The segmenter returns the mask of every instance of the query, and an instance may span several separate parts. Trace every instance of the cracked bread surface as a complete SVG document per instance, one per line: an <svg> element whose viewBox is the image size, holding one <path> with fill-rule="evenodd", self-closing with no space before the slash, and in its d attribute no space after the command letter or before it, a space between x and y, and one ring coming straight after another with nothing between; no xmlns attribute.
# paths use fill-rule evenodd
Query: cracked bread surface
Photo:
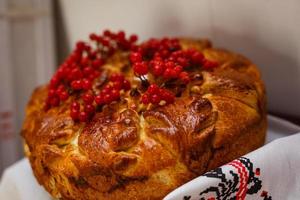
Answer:
<svg viewBox="0 0 300 200"><path fill-rule="evenodd" d="M51 108L48 112L43 111L43 105L47 95L47 86L38 87L33 93L26 110L26 116L21 133L25 142L25 152L31 164L34 174L38 181L53 197L58 199L107 200L130 199L143 200L147 199L152 200L161 199L171 191L190 180L206 172L243 155L263 145L266 132L266 99L264 86L257 68L253 63L243 56L225 50L213 48L209 40L179 39L183 49L194 48L203 53L205 57L218 62L219 66L211 71L199 70L194 73L200 77L186 85L180 97L176 97L174 103L163 106L144 106L128 91L120 101L104 106L101 112L96 113L92 120L86 124L74 123L69 113L69 108L74 96L58 107ZM122 72L134 87L138 82L129 66L129 62L127 52L117 52L103 67L106 75L115 72Z"/></svg>

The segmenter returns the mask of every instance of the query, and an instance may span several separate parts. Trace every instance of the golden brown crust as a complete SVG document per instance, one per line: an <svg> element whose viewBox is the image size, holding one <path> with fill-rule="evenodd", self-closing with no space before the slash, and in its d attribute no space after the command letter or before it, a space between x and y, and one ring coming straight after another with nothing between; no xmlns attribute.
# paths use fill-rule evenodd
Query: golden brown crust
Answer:
<svg viewBox="0 0 300 200"><path fill-rule="evenodd" d="M205 57L218 62L220 66L215 70L198 72L201 76L198 82L193 82L188 85L181 97L176 99L175 103L160 107L149 107L145 110L139 111L133 108L137 101L128 95L120 102L105 107L102 112L96 114L92 121L85 125L73 122L69 115L69 108L72 97L65 103L46 112L42 111L44 102L47 95L47 87L40 87L35 90L27 107L25 120L22 131L22 135L25 140L26 153L32 166L34 174L41 185L56 198L67 199L103 199L107 200L124 199L162 199L166 194L184 183L205 172L228 162L261 146L264 142L266 130L266 100L264 87L257 69L250 61L239 55L223 50L211 48L211 42L204 40L181 39L182 48L193 47L204 53ZM117 55L103 67L111 70L111 66L120 66L115 69L120 70L128 60L121 55ZM126 77L133 82L132 72L126 72Z"/></svg>

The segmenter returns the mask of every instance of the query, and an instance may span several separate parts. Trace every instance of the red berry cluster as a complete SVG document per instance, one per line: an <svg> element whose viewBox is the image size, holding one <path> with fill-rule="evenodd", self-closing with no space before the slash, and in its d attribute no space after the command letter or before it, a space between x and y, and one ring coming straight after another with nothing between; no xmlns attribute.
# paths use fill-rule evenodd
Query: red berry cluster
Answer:
<svg viewBox="0 0 300 200"><path fill-rule="evenodd" d="M202 66L204 69L208 69L216 67L218 63L205 59L202 53L194 49L182 50L177 39L168 39L166 38L161 40L152 39L145 43L140 46L136 51L132 51L130 55L130 60L133 65L133 69L136 75L141 76L145 75L149 72L153 74L156 77L162 77L167 80L170 79L179 79L186 84L190 81L189 74L185 71L192 67L198 67Z"/></svg>
<svg viewBox="0 0 300 200"><path fill-rule="evenodd" d="M108 104L119 99L120 97L120 91L122 90L126 91L130 89L131 87L131 85L129 81L125 79L123 75L115 73L116 74L112 74L110 78L110 82L104 86L100 93L95 97L95 101L97 104L98 105Z"/></svg>
<svg viewBox="0 0 300 200"><path fill-rule="evenodd" d="M205 69L210 69L216 67L218 63L206 59L202 53L194 49L182 50L178 39L173 39L165 38L161 40L156 39L152 39L140 45L135 51L131 51L130 60L133 66L134 73L138 76L144 76L150 73L156 78L162 77L165 80L176 79L180 79L184 84L188 84L190 81L189 73L187 71L194 67L202 67ZM165 100L167 103L172 102L171 98L166 100L162 97L158 98L158 93L151 95L152 93L149 92L142 96L142 102L146 104L150 102L155 104L161 100Z"/></svg>
<svg viewBox="0 0 300 200"><path fill-rule="evenodd" d="M175 98L174 94L168 90L163 88L159 88L156 84L151 84L148 88L147 90L142 96L141 100L143 104L147 104L151 103L155 105L157 105L164 101L164 103L169 104L174 102Z"/></svg>
<svg viewBox="0 0 300 200"><path fill-rule="evenodd" d="M78 101L74 101L71 105L71 116L74 121L78 121L85 122L89 119L95 114L97 106L101 106L105 104L108 104L114 101L117 101L120 97L120 91L122 90L126 91L130 89L131 88L130 81L126 80L124 76L120 74L112 74L110 78L110 80L99 92L99 94L95 95L91 90L87 92L82 94L81 99L83 103L82 104ZM82 106L83 108L81 109L81 104Z"/></svg>
<svg viewBox="0 0 300 200"><path fill-rule="evenodd" d="M138 39L137 35L133 34L134 35L129 36L129 38L126 38L126 35L124 31L119 31L118 33L114 33L108 30L105 30L102 35L98 35L94 33L90 34L90 38L91 40L96 42L98 46L100 46L104 47L105 51L110 55L117 49L124 50L136 49L137 47L135 43Z"/></svg>
<svg viewBox="0 0 300 200"><path fill-rule="evenodd" d="M84 103L84 109L80 109L80 102L74 102L71 107L71 115L74 120L86 121L91 116L95 113L95 107L93 104L95 93L91 90L94 80L101 75L101 67L105 62L106 59L118 49L125 50L136 49L137 47L135 43L138 39L136 35L131 35L128 39L123 31L116 33L114 33L108 30L105 30L102 35L92 34L90 36L91 41L96 45L89 44L81 41L77 42L75 49L59 68L50 81L47 100L46 98L45 109L47 110L52 107L58 106L61 101L66 101L72 93L79 95ZM123 82L117 81L114 82L115 86L114 87L119 89L111 90L110 97L111 101L105 100L106 103L113 101L118 96L121 89L127 90L130 88L130 84L128 80L125 80L124 76L120 76ZM108 97L108 93L106 92L103 96ZM111 79L114 79L112 75Z"/></svg>

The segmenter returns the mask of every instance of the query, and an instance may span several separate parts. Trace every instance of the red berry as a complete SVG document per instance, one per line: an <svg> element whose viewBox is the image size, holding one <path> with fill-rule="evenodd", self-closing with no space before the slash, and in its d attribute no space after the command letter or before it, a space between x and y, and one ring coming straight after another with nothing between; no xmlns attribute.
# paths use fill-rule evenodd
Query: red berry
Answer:
<svg viewBox="0 0 300 200"><path fill-rule="evenodd" d="M131 85L129 81L128 80L124 80L123 83L123 89L126 91L130 89L131 87Z"/></svg>
<svg viewBox="0 0 300 200"><path fill-rule="evenodd" d="M118 100L120 96L120 94L119 90L114 89L112 90L110 95L111 95L112 100Z"/></svg>
<svg viewBox="0 0 300 200"><path fill-rule="evenodd" d="M205 59L203 66L203 68L207 69L211 69L217 67L218 65L218 63L214 61L206 60Z"/></svg>
<svg viewBox="0 0 300 200"><path fill-rule="evenodd" d="M163 77L166 79L172 78L173 70L171 68L167 68L164 72Z"/></svg>
<svg viewBox="0 0 300 200"><path fill-rule="evenodd" d="M97 95L95 98L95 102L99 105L103 104L104 103L104 99L102 95Z"/></svg>
<svg viewBox="0 0 300 200"><path fill-rule="evenodd" d="M110 45L110 40L106 38L105 38L101 41L102 43L102 45L107 47L108 46Z"/></svg>
<svg viewBox="0 0 300 200"><path fill-rule="evenodd" d="M141 100L143 104L149 104L150 102L149 95L147 94L143 94Z"/></svg>
<svg viewBox="0 0 300 200"><path fill-rule="evenodd" d="M129 41L132 43L136 42L138 40L138 36L134 34L130 36Z"/></svg>
<svg viewBox="0 0 300 200"><path fill-rule="evenodd" d="M122 83L124 80L124 75L116 73L113 73L110 77L110 81L114 82L118 82Z"/></svg>
<svg viewBox="0 0 300 200"><path fill-rule="evenodd" d="M48 92L48 97L51 97L49 98L56 96L56 90L54 89L50 89Z"/></svg>
<svg viewBox="0 0 300 200"><path fill-rule="evenodd" d="M95 40L95 42L98 38L98 37L95 33L91 33L89 37L91 40Z"/></svg>
<svg viewBox="0 0 300 200"><path fill-rule="evenodd" d="M83 69L83 73L86 77L91 74L92 74L94 70L92 70L94 69L90 67L86 67Z"/></svg>
<svg viewBox="0 0 300 200"><path fill-rule="evenodd" d="M88 90L91 89L92 85L90 80L86 79L83 79L82 83L82 87L84 90Z"/></svg>
<svg viewBox="0 0 300 200"><path fill-rule="evenodd" d="M79 113L79 120L82 122L86 122L88 119L88 114L84 111L83 111Z"/></svg>
<svg viewBox="0 0 300 200"><path fill-rule="evenodd" d="M171 72L170 76L171 74L171 78L177 78L178 74L179 75L174 68L173 70L172 68Z"/></svg>
<svg viewBox="0 0 300 200"><path fill-rule="evenodd" d="M50 81L50 88L56 88L59 83L59 78L57 76L53 76L51 80Z"/></svg>
<svg viewBox="0 0 300 200"><path fill-rule="evenodd" d="M78 102L74 101L73 101L71 105L71 109L74 110L80 110L80 104Z"/></svg>
<svg viewBox="0 0 300 200"><path fill-rule="evenodd" d="M162 65L163 64L157 64L155 65L154 65L153 69L153 73L155 76L159 76L163 74L164 70L164 69Z"/></svg>
<svg viewBox="0 0 300 200"><path fill-rule="evenodd" d="M91 104L87 104L86 106L85 104L84 111L89 114L93 114L95 111L95 107Z"/></svg>
<svg viewBox="0 0 300 200"><path fill-rule="evenodd" d="M99 67L101 67L104 63L102 59L98 58L99 59L95 59L92 63L92 67L95 69L99 69Z"/></svg>
<svg viewBox="0 0 300 200"><path fill-rule="evenodd" d="M181 72L179 75L180 80L186 84L190 82L190 80L189 76L187 72Z"/></svg>
<svg viewBox="0 0 300 200"><path fill-rule="evenodd" d="M197 64L201 64L203 60L204 57L202 53L195 51L197 52L194 52L191 58L193 63Z"/></svg>
<svg viewBox="0 0 300 200"><path fill-rule="evenodd" d="M56 91L57 93L58 94L64 91L65 91L65 86L62 84L60 84L57 89Z"/></svg>
<svg viewBox="0 0 300 200"><path fill-rule="evenodd" d="M123 31L119 31L117 34L117 38L120 42L121 41L125 39L125 32Z"/></svg>
<svg viewBox="0 0 300 200"><path fill-rule="evenodd" d="M188 59L187 59L184 57L179 57L178 56L177 61L181 66L186 67L190 64L189 63Z"/></svg>
<svg viewBox="0 0 300 200"><path fill-rule="evenodd" d="M77 66L76 68L72 69L70 76L72 77L72 81L73 80L81 79L83 75L81 71Z"/></svg>
<svg viewBox="0 0 300 200"><path fill-rule="evenodd" d="M67 91L62 91L59 95L60 100L64 101L68 99L69 95Z"/></svg>
<svg viewBox="0 0 300 200"><path fill-rule="evenodd" d="M175 67L175 63L171 61L169 61L165 63L166 68L174 69L173 68Z"/></svg>
<svg viewBox="0 0 300 200"><path fill-rule="evenodd" d="M118 82L114 82L112 88L117 90L121 90L123 86L121 82L117 81ZM125 80L124 79L124 81L125 81Z"/></svg>
<svg viewBox="0 0 300 200"><path fill-rule="evenodd" d="M103 98L104 102L104 103L108 104L111 103L112 99L112 96L109 94L105 94Z"/></svg>
<svg viewBox="0 0 300 200"><path fill-rule="evenodd" d="M50 105L54 107L59 105L60 101L58 97L53 97L51 98L50 99Z"/></svg>
<svg viewBox="0 0 300 200"><path fill-rule="evenodd" d="M78 41L76 44L76 49L80 51L83 51L85 46L85 43L82 41Z"/></svg>
<svg viewBox="0 0 300 200"><path fill-rule="evenodd" d="M78 90L82 89L82 81L80 80L75 80L71 82L71 86L74 90Z"/></svg>
<svg viewBox="0 0 300 200"><path fill-rule="evenodd" d="M168 103L173 103L175 98L175 97L172 93L167 90L165 90L165 89L161 91L160 94L162 99L166 101L166 103L170 104Z"/></svg>
<svg viewBox="0 0 300 200"><path fill-rule="evenodd" d="M154 93L151 97L150 102L153 104L158 104L160 101L161 100L159 95L155 94Z"/></svg>
<svg viewBox="0 0 300 200"><path fill-rule="evenodd" d="M130 56L130 60L132 63L141 62L142 60L142 56L140 52L131 52Z"/></svg>
<svg viewBox="0 0 300 200"><path fill-rule="evenodd" d="M81 66L87 66L88 65L90 61L88 57L82 57L80 62Z"/></svg>
<svg viewBox="0 0 300 200"><path fill-rule="evenodd" d="M87 104L92 104L94 100L94 96L93 95L89 93L86 93L82 95L82 97L83 101Z"/></svg>
<svg viewBox="0 0 300 200"><path fill-rule="evenodd" d="M71 117L74 121L79 119L79 110L75 109L71 109L70 115Z"/></svg>
<svg viewBox="0 0 300 200"><path fill-rule="evenodd" d="M148 87L147 92L149 92L149 94L158 94L159 92L159 88L156 84L152 84Z"/></svg>
<svg viewBox="0 0 300 200"><path fill-rule="evenodd" d="M178 65L174 68L175 73L176 71L176 76L178 76L182 70L184 68L182 66Z"/></svg>
<svg viewBox="0 0 300 200"><path fill-rule="evenodd" d="M147 62L136 62L138 63L134 63L133 68L133 69L136 74L141 76L142 75L146 75L148 72L148 67L146 63Z"/></svg>
<svg viewBox="0 0 300 200"><path fill-rule="evenodd" d="M59 80L60 79L61 79L65 77L65 70L64 69L66 68L61 67L57 70L56 74Z"/></svg>
<svg viewBox="0 0 300 200"><path fill-rule="evenodd" d="M109 37L111 36L111 34L110 30L107 30L107 29L103 31L103 35Z"/></svg>

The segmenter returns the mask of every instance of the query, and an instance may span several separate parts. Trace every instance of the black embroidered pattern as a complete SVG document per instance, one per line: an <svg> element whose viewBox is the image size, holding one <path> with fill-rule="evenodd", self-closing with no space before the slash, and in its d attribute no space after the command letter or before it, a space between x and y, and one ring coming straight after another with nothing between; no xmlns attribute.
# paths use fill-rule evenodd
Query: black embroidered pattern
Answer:
<svg viewBox="0 0 300 200"><path fill-rule="evenodd" d="M206 173L202 176L218 179L219 183L217 185L211 186L204 190L199 193L200 200L237 200L235 199L241 200L245 199L246 195L251 195L258 194L262 187L262 182L259 178L260 172L259 168L254 169L253 164L249 159L245 157L240 158L235 160L227 164L228 165L234 168L234 170L230 170L229 173L225 173L221 167ZM260 195L264 200L272 200L272 197L266 191L262 191ZM191 196L187 195L188 196L184 196L183 200L191 200Z"/></svg>

